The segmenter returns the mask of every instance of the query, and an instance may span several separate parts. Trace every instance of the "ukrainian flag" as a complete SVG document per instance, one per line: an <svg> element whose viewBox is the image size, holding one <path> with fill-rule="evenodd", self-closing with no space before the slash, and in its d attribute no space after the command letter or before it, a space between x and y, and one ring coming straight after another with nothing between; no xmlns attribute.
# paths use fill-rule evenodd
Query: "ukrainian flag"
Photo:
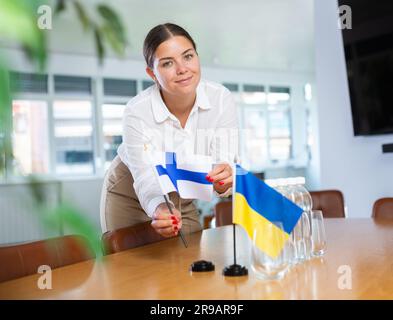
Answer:
<svg viewBox="0 0 393 320"><path fill-rule="evenodd" d="M289 236L302 214L303 210L298 206L292 202L249 172L248 172L237 164L236 169L233 216L233 223L241 225L252 239L255 226L264 230L269 230L272 224L275 235L275 239L279 239L279 241L271 241L271 234L265 233L267 236L257 237L257 246L268 255L274 258L278 256L283 248ZM281 222L284 230L277 227L273 222Z"/></svg>

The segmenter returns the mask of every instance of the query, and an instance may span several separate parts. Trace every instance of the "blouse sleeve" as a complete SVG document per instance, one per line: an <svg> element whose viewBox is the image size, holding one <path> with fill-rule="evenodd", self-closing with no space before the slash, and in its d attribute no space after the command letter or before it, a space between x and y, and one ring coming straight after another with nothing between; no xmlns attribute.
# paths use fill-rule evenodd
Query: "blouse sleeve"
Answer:
<svg viewBox="0 0 393 320"><path fill-rule="evenodd" d="M152 134L149 134L150 131L146 124L142 119L137 117L132 114L129 109L126 109L123 119L123 160L129 169L133 177L134 181L133 186L140 203L142 207L149 217L152 217L157 206L165 201L161 192L153 166L151 162L151 157L150 153L152 149Z"/></svg>

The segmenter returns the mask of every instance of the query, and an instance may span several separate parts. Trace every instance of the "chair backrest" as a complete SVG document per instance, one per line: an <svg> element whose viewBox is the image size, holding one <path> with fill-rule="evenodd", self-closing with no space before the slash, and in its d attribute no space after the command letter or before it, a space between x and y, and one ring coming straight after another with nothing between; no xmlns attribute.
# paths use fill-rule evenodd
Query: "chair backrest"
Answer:
<svg viewBox="0 0 393 320"><path fill-rule="evenodd" d="M158 234L153 228L150 221L135 225L114 230L107 232L103 234L102 239L104 250L106 254L110 254L141 246L145 245L166 239L166 238Z"/></svg>
<svg viewBox="0 0 393 320"><path fill-rule="evenodd" d="M211 224L214 218L214 215L208 215L203 217L203 228L206 229L210 228L211 226Z"/></svg>
<svg viewBox="0 0 393 320"><path fill-rule="evenodd" d="M216 220L216 227L218 227L232 224L232 201L224 201L216 204L215 207L214 212Z"/></svg>
<svg viewBox="0 0 393 320"><path fill-rule="evenodd" d="M393 198L381 198L376 201L373 206L373 210L372 215L373 218L381 218L385 219L386 218L393 219Z"/></svg>
<svg viewBox="0 0 393 320"><path fill-rule="evenodd" d="M341 192L337 190L324 190L322 191L316 191L310 192L312 198L314 210L322 210L324 217L329 218L345 218L344 198ZM216 204L215 208L216 226L218 227L232 224L232 201L224 201Z"/></svg>
<svg viewBox="0 0 393 320"><path fill-rule="evenodd" d="M312 198L313 204L313 210L322 210L323 216L326 218L345 218L344 198L342 193L338 190L323 190L321 191L311 191L310 193Z"/></svg>
<svg viewBox="0 0 393 320"><path fill-rule="evenodd" d="M0 247L0 282L10 280L37 273L38 269L41 265L49 265L52 269L91 259L95 257L84 237L80 236L71 235L39 241Z"/></svg>

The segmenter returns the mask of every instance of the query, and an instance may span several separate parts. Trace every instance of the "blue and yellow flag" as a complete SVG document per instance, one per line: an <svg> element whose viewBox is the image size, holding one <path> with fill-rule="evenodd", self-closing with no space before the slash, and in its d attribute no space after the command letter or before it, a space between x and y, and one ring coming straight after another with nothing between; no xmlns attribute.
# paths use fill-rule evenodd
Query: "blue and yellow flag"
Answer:
<svg viewBox="0 0 393 320"><path fill-rule="evenodd" d="M271 241L271 234L266 233L266 236L258 237L256 245L267 254L273 258L278 256L283 248L287 239L301 216L303 211L301 208L249 172L237 165L235 182L233 223L241 225L252 239L255 226L264 230L268 230L271 224L276 235L275 239L281 239L278 241ZM284 230L276 227L275 222L281 222Z"/></svg>

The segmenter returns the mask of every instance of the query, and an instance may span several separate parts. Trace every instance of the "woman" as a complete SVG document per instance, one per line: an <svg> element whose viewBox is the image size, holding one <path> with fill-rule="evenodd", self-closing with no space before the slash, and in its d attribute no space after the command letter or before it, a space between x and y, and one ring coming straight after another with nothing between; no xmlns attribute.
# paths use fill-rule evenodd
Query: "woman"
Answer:
<svg viewBox="0 0 393 320"><path fill-rule="evenodd" d="M195 153L212 156L216 164L206 178L213 186L218 196L223 197L231 195L232 179L231 165L237 152L237 127L235 103L229 91L221 85L201 80L200 65L195 43L189 34L182 27L168 23L153 28L145 38L143 51L147 66L146 71L156 84L139 94L128 103L123 116L123 142L118 150L118 155L113 161L105 177L101 201L101 223L103 232L147 221L152 221L151 225L159 234L165 237L176 236L181 228L186 234L201 230L196 208L191 199L180 199L176 193L169 194L174 216L168 210L152 167L145 159L145 155L149 150L162 151L169 151L186 154Z"/></svg>

